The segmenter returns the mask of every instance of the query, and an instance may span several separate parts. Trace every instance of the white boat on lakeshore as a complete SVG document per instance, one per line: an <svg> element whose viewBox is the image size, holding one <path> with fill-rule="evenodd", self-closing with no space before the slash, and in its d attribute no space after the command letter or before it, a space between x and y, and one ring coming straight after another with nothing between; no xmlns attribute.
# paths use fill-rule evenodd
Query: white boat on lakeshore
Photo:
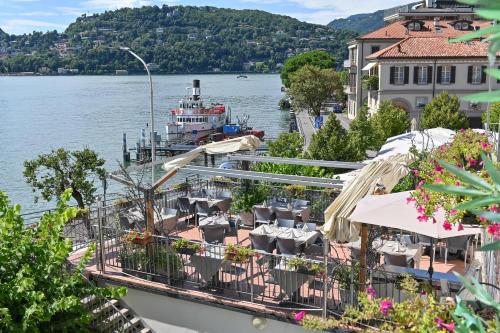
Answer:
<svg viewBox="0 0 500 333"><path fill-rule="evenodd" d="M225 106L221 104L215 104L209 107L205 107L201 97L200 80L193 80L192 95L186 96L180 100L178 108L170 110L170 120L166 126L167 141L172 141L178 139L183 139L198 140L215 132L221 132L224 125L228 124L230 119Z"/></svg>

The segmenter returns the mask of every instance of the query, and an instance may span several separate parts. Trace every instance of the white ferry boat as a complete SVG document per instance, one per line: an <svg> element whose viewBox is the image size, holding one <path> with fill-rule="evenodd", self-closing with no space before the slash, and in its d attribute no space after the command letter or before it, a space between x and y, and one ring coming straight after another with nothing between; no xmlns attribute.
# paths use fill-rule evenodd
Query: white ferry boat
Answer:
<svg viewBox="0 0 500 333"><path fill-rule="evenodd" d="M170 115L170 119L166 126L167 140L171 141L177 139L198 140L215 132L222 132L223 126L229 123L229 117L226 112L226 107L221 104L216 104L206 108L201 97L200 80L193 80L192 95L184 97L179 103L179 107L171 110Z"/></svg>

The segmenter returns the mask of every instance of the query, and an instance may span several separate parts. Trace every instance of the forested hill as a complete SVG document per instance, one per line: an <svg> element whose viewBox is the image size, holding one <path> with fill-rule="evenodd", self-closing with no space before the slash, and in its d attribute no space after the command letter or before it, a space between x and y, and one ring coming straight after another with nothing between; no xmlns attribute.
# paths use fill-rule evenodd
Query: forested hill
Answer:
<svg viewBox="0 0 500 333"><path fill-rule="evenodd" d="M346 18L336 19L329 23L328 26L335 29L345 29L353 31L360 33L366 33L375 30L384 26L384 10L379 10L373 13L363 14L358 14L350 16Z"/></svg>
<svg viewBox="0 0 500 333"><path fill-rule="evenodd" d="M34 34L4 38L0 37L0 52L4 50L4 56L0 55L0 71L6 72L27 71L56 71L58 67L78 69L79 73L97 74L112 73L118 69L126 69L131 72L142 71L141 65L125 52L120 50L118 46L127 46L143 57L153 70L162 73L217 72L264 72L277 71L289 56L315 49L325 49L335 54L339 67L347 52L346 43L355 37L356 33L345 30L337 30L324 26L306 23L290 17L272 14L263 11L223 9L211 7L165 6L151 6L131 9L126 8L88 16L82 15L48 46L39 42L43 36Z"/></svg>

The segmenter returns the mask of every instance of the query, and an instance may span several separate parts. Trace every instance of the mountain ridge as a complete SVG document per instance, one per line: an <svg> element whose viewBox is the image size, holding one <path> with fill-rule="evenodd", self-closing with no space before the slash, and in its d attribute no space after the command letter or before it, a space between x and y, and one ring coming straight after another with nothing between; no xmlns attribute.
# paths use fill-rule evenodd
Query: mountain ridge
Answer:
<svg viewBox="0 0 500 333"><path fill-rule="evenodd" d="M331 21L327 26L336 29L344 29L353 31L361 34L376 30L384 26L384 10L378 10L378 11L371 13L355 14L345 18L336 19Z"/></svg>
<svg viewBox="0 0 500 333"><path fill-rule="evenodd" d="M275 72L292 55L316 49L323 49L333 53L338 60L336 65L340 67L347 51L345 43L355 37L355 33L300 21L294 18L258 10L240 10L211 7L179 6L144 6L140 8L124 8L97 14L80 16L62 33L49 32L10 37L15 43L5 37L0 42L0 48L10 48L11 56L0 60L0 71L8 72L21 70L38 72L42 66L54 72L60 67L77 69L79 73L94 74L114 73L117 69L125 69L131 72L142 72L142 65L125 52L119 50L120 45L130 47L159 73L234 72ZM30 60L25 58L29 52Z"/></svg>

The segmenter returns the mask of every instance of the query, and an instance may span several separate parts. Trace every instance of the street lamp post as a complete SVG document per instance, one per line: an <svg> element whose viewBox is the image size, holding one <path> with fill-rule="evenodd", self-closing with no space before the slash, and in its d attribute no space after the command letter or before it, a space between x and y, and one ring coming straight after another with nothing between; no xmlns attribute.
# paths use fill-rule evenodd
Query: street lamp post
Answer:
<svg viewBox="0 0 500 333"><path fill-rule="evenodd" d="M155 174L156 148L156 142L154 132L154 120L153 97L153 90L152 77L149 69L145 61L135 53L128 47L120 47L120 49L128 52L142 63L147 73L149 78L150 88L150 102L151 124L151 135L150 135L152 146L151 156L152 160L152 180L151 184L153 185L155 181Z"/></svg>

